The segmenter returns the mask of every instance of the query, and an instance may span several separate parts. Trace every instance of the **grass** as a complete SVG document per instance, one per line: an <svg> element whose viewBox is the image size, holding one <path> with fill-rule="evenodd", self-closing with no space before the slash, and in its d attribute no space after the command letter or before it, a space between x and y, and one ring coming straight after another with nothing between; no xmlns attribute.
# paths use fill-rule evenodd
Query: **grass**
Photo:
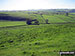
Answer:
<svg viewBox="0 0 75 56"><path fill-rule="evenodd" d="M65 51L74 51L75 49L75 24L69 24L71 23L65 24L48 24L32 25L26 25L25 21L0 21L0 56L60 56L59 53L60 50ZM71 22L75 22L75 16L71 15L67 16L63 15L47 15L45 14L43 15L46 20L48 17L49 23L56 23ZM27 18L28 17L32 19L36 19L39 20L40 24L41 22L43 23L45 22L40 15L34 14L28 14L28 12L11 12L13 13L7 12L0 12L1 13L6 13L12 16L16 16L14 15L21 17L19 16Z"/></svg>
<svg viewBox="0 0 75 56"><path fill-rule="evenodd" d="M75 37L74 39L75 35L75 24L71 24L59 25L55 25L57 24L53 25L52 24L50 25L43 25L45 26L41 25L38 26L36 25L29 26L25 27L27 26L22 27L12 28L8 28L0 30L0 56L34 56L32 55L39 56L47 56L45 55L50 56L59 56L58 51L62 50L63 51L70 51L75 50Z"/></svg>
<svg viewBox="0 0 75 56"><path fill-rule="evenodd" d="M24 21L0 21L0 27L4 27L11 26L15 26L18 25L16 26L22 25L26 25L26 22Z"/></svg>
<svg viewBox="0 0 75 56"><path fill-rule="evenodd" d="M43 14L43 16L44 18L49 20L49 23L56 23L69 22L75 22L75 16L73 14L72 16L70 12L69 15L70 16L65 16L64 14L62 15L53 14L55 15L49 15ZM45 23L45 22L41 16L37 14L35 14L32 12L22 11L24 12L0 12L1 13L7 14L11 16L22 17L26 18L26 19L28 18L33 19L37 19L41 24L41 22Z"/></svg>

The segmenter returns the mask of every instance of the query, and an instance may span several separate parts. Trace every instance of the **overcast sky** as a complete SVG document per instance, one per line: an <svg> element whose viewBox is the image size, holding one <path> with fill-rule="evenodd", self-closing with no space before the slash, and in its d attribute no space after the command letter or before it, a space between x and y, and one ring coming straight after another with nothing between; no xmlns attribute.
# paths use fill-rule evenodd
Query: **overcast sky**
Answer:
<svg viewBox="0 0 75 56"><path fill-rule="evenodd" d="M69 9L75 9L75 0L0 0L0 10L22 10L35 9L55 9L60 8L58 9L65 8L69 8L67 9L71 8Z"/></svg>

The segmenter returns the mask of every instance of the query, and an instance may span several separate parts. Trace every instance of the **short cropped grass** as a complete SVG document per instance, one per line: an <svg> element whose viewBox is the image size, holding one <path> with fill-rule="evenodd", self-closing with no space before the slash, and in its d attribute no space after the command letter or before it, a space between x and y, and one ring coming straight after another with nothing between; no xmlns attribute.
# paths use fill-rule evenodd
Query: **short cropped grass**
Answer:
<svg viewBox="0 0 75 56"><path fill-rule="evenodd" d="M50 24L48 25L34 25L21 27L9 28L4 28L0 30L0 56L59 56L59 52L60 50L65 51L71 51L75 50L75 24L61 24L63 25L59 24Z"/></svg>

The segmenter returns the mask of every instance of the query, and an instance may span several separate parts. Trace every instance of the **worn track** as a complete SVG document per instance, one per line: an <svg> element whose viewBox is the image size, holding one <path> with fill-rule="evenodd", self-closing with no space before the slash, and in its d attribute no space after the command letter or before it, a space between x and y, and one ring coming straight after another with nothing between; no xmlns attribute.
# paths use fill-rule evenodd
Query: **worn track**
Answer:
<svg viewBox="0 0 75 56"><path fill-rule="evenodd" d="M16 26L12 26L0 27L0 29L12 28L22 27L31 28L37 28L42 27L47 25L39 26L40 25L36 26L31 26L31 27L27 25L18 25ZM70 22L66 22L64 23L48 23L51 24L75 24L75 21L74 23ZM40 24L44 24L46 23L42 23Z"/></svg>

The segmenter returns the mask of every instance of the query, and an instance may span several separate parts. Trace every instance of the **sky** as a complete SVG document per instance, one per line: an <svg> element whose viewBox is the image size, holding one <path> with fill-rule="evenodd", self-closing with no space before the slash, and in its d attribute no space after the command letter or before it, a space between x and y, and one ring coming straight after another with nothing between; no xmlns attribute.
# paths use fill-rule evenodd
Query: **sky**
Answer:
<svg viewBox="0 0 75 56"><path fill-rule="evenodd" d="M75 9L75 0L0 0L0 10L24 10L37 9Z"/></svg>

